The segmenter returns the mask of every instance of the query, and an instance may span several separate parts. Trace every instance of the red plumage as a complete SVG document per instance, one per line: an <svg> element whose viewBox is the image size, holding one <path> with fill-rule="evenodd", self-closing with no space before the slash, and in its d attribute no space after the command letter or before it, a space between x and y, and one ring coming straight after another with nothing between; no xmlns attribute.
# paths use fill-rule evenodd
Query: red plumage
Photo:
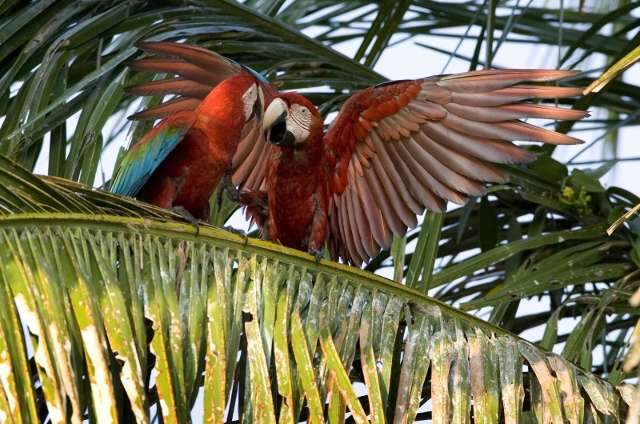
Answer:
<svg viewBox="0 0 640 424"><path fill-rule="evenodd" d="M282 244L302 250L318 251L322 249L328 232L327 212L329 203L328 179L323 136L322 119L313 105L305 98L294 93L286 93L280 97L291 103L303 104L315 113L312 120L309 139L298 149L286 149L272 148L267 167L266 183L268 202L268 222L269 238Z"/></svg>
<svg viewBox="0 0 640 424"><path fill-rule="evenodd" d="M170 58L143 59L132 65L139 70L176 73L179 77L135 86L133 92L152 95L178 94L176 99L139 113L136 118L169 117L131 149L128 167L115 179L124 194L139 185L140 175L148 179L138 196L164 207L183 206L199 218L205 215L209 196L224 174L229 171L232 184L243 189L239 198L267 238L291 247L318 253L329 242L333 257L357 263L368 260L382 248L389 248L393 235L402 235L417 224L417 217L427 209L442 211L448 201L462 203L470 196L482 196L485 182L504 183L509 176L497 164L528 163L535 156L511 142L517 140L569 145L580 140L520 121L525 117L567 120L584 118L586 112L536 104L527 100L580 95L580 88L545 86L530 83L554 81L575 74L571 71L543 70L489 70L386 83L354 93L347 101L325 135L321 115L310 101L297 93L278 94L267 82L239 65L202 48L176 43L143 43L141 48ZM252 83L259 87L264 97L254 119L248 120L243 94ZM160 140L175 142L175 133L182 134L181 141L166 157ZM162 163L146 176L147 169L157 156ZM147 144L154 154L144 155ZM267 144L262 129L269 133ZM215 88L207 94L207 87Z"/></svg>
<svg viewBox="0 0 640 424"><path fill-rule="evenodd" d="M275 96L275 90L251 71L210 51L188 44L164 43L140 43L140 48L169 58L146 58L130 65L138 70L176 73L178 77L141 84L129 89L133 93L147 95L176 94L182 96L134 115L135 119L166 117L131 148L122 161L112 181L111 190L117 193L134 196L163 208L182 207L199 219L208 219L209 198L226 175L228 187L238 186L250 189L264 179L264 166L258 163L259 155L266 147L261 128L264 106Z"/></svg>
<svg viewBox="0 0 640 424"><path fill-rule="evenodd" d="M569 71L539 70L488 70L450 76L388 83L358 92L346 101L327 133L323 134L322 120L316 108L303 96L293 93L282 94L265 112L265 126L272 129L269 138L273 145L269 154L264 192L247 194L244 198L254 216L261 213L257 220L270 239L295 248L318 253L328 240L334 257L360 264L390 245L393 235L402 235L417 224L417 217L426 209L442 211L447 200L462 204L468 196L481 196L484 192L483 182L505 182L508 174L494 165L500 163L525 163L533 160L533 155L511 143L515 139L557 144L577 144L580 140L522 122L519 118L538 117L557 119L581 119L587 112L522 102L526 99L573 96L581 91L576 88L523 85L523 81L551 81L571 75ZM264 205L254 210L256 198ZM311 118L307 123L306 112L308 108Z"/></svg>
<svg viewBox="0 0 640 424"><path fill-rule="evenodd" d="M241 134L244 123L242 95L256 80L248 75L240 75L229 78L217 85L194 112L194 122L182 140L151 176L139 195L140 199L164 208L183 207L195 217L201 219L207 219L209 199L226 172L230 169L233 156L241 139Z"/></svg>

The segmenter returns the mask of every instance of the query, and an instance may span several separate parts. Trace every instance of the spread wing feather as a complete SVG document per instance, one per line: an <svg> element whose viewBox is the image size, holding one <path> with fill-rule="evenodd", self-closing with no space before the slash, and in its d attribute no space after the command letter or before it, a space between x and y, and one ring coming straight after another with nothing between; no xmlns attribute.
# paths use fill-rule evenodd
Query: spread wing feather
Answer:
<svg viewBox="0 0 640 424"><path fill-rule="evenodd" d="M155 119L168 117L182 111L194 111L205 97L222 81L229 77L243 72L251 74L259 82L264 94L265 109L278 92L266 80L257 73L229 59L203 48L182 43L166 42L143 42L136 46L154 56L133 61L129 66L138 71L173 74L177 77L143 83L129 88L130 93L147 96L160 96L175 95L172 99L132 115L131 119ZM243 131L244 136L232 161L233 174L232 179L233 183L249 191L258 190L263 186L266 172L264 157L269 147L261 131L263 114L261 113L247 123Z"/></svg>
<svg viewBox="0 0 640 424"><path fill-rule="evenodd" d="M162 121L150 131L134 145L123 159L111 183L110 190L114 193L130 196L136 196L155 171L180 142L192 126L196 118L195 113L188 111L181 111Z"/></svg>
<svg viewBox="0 0 640 424"><path fill-rule="evenodd" d="M173 78L169 79L159 80L139 84L130 88L129 92L133 94L144 96L148 96L172 94L177 94L183 96L202 100L208 95L212 88L212 86L183 78Z"/></svg>
<svg viewBox="0 0 640 424"><path fill-rule="evenodd" d="M129 117L129 119L139 120L156 119L160 119L165 118L182 111L195 111L202 101L202 99L179 96L173 99L164 102L156 106L148 108L140 112L134 114Z"/></svg>
<svg viewBox="0 0 640 424"><path fill-rule="evenodd" d="M575 138L523 122L527 118L540 118L560 120L576 120L585 117L587 112L531 103L535 99L575 96L580 94L579 88L536 85L531 83L554 81L575 74L569 71L545 70L487 70L384 84L358 92L346 102L326 135L327 150L336 163L330 163L334 196L329 215L333 253L358 264L375 255L379 249L389 247L394 234L401 235L409 228L417 225L417 217L426 209L443 211L447 200L461 205L469 196L483 195L485 182L503 183L508 177L495 164L516 164L530 162L534 157L530 152L515 145L513 141L533 141L555 144L573 144L582 142Z"/></svg>

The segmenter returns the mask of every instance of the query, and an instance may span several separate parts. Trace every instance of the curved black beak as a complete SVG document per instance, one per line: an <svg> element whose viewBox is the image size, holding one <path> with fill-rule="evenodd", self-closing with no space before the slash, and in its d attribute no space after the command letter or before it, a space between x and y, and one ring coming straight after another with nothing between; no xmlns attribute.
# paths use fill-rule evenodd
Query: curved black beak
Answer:
<svg viewBox="0 0 640 424"><path fill-rule="evenodd" d="M283 147L293 147L295 143L295 136L287 129L286 122L288 114L288 106L285 101L280 98L276 98L271 103L265 112L263 119L263 129L265 133L265 138L271 143Z"/></svg>
<svg viewBox="0 0 640 424"><path fill-rule="evenodd" d="M274 119L272 126L268 131L265 138L271 143L278 146L285 147L292 147L295 143L295 137L291 132L287 130L286 125L286 120L287 114L288 113L284 112Z"/></svg>

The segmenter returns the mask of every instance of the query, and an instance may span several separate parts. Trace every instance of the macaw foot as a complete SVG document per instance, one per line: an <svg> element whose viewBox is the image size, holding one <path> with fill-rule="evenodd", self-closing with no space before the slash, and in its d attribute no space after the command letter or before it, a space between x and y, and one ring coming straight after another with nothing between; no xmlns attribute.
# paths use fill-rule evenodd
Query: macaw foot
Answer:
<svg viewBox="0 0 640 424"><path fill-rule="evenodd" d="M309 250L309 254L313 255L316 263L320 263L321 260L324 259L324 254L323 249L318 249L312 248L310 249Z"/></svg>
<svg viewBox="0 0 640 424"><path fill-rule="evenodd" d="M222 182L223 190L225 190L232 201L239 203L241 198L240 194L240 190L233 184L232 179L230 173L225 173L223 177Z"/></svg>
<svg viewBox="0 0 640 424"><path fill-rule="evenodd" d="M230 226L224 226L223 229L230 232L240 236L243 238L245 247L248 242L248 237L246 233L244 231L240 230L237 229Z"/></svg>
<svg viewBox="0 0 640 424"><path fill-rule="evenodd" d="M240 196L240 191L237 187L230 185L226 185L225 188L230 199L237 203L240 203L241 195Z"/></svg>
<svg viewBox="0 0 640 424"><path fill-rule="evenodd" d="M194 226L196 231L196 236L200 235L199 234L200 228L202 221L194 217L187 209L182 206L172 206L171 211L181 216L184 220L188 222Z"/></svg>

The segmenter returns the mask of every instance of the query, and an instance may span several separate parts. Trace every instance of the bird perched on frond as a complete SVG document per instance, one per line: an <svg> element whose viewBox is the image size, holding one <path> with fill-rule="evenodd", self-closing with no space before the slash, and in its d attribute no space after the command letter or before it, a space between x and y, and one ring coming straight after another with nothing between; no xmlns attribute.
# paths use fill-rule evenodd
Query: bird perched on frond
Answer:
<svg viewBox="0 0 640 424"><path fill-rule="evenodd" d="M511 142L518 140L557 144L576 144L582 140L523 122L522 118L544 118L558 120L576 120L585 117L587 112L531 103L530 99L557 98L580 95L580 89L530 83L549 82L574 75L572 71L550 70L484 70L453 75L386 83L357 92L348 99L326 133L323 129L323 120L313 104L297 93L285 93L275 98L265 112L264 125L268 140L272 145L267 168L265 189L244 198L267 198L266 215L257 219L264 224L270 238L292 247L318 254L328 240L333 257L360 264L391 245L392 235L402 235L417 224L417 217L426 209L443 212L446 200L461 204L470 196L481 196L485 191L484 182L502 183L509 177L496 164L520 164L532 161L535 155Z"/></svg>
<svg viewBox="0 0 640 424"><path fill-rule="evenodd" d="M144 95L179 94L177 98L134 115L135 119L165 118L132 146L121 162L110 185L111 192L135 197L161 207L186 212L194 218L204 220L208 218L209 199L220 183L224 183L231 193L236 193L236 186L248 189L258 189L254 182L263 180L259 163L267 146L262 132L262 118L264 110L276 92L260 75L245 67L205 49L180 43L139 43L140 48L160 56L138 60L129 66L142 71L175 73L180 77L144 83L131 88L132 93Z"/></svg>
<svg viewBox="0 0 640 424"><path fill-rule="evenodd" d="M357 92L346 101L326 133L318 110L306 97L294 92L280 93L253 72L207 50L178 43L146 43L144 49L170 56L174 59L144 59L133 64L135 69L178 74L179 78L148 83L133 89L140 94L179 94L178 98L142 112L137 118L167 118L135 145L123 162L124 170L117 174L114 183L117 192L136 194L161 206L181 205L200 217L199 207L227 170L232 185L241 187L239 199L267 239L319 255L328 241L333 258L360 264L390 245L393 235L402 235L417 224L417 217L426 210L443 211L447 200L461 205L470 196L481 196L485 191L484 183L504 183L509 177L499 164L525 164L534 159L534 154L512 142L517 140L557 144L576 144L581 140L521 121L525 118L576 120L588 115L583 111L538 104L531 100L579 96L581 88L543 85L576 74L568 70L485 70L445 76L389 82ZM207 146L209 152L224 151L213 160L183 154L180 145ZM206 126L217 119L210 111L234 113L235 120L224 120L216 133ZM188 202L191 185L197 188L197 205ZM162 149L164 138L184 140L170 143L170 150ZM230 87L235 80L244 85L242 89ZM250 87L258 87L258 96L251 94ZM202 164L194 168L189 164L192 159ZM183 172L192 179L180 179ZM179 137L167 137L175 132Z"/></svg>

